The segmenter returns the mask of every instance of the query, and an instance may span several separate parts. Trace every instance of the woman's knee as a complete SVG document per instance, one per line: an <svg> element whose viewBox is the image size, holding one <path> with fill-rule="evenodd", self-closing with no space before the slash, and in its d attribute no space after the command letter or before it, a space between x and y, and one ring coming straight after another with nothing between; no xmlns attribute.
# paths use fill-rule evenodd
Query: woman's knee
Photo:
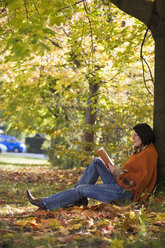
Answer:
<svg viewBox="0 0 165 248"><path fill-rule="evenodd" d="M94 195L98 194L97 193L95 186L96 185L91 185L84 184L77 186L75 190L77 197L78 198L80 199L85 198L94 198Z"/></svg>
<svg viewBox="0 0 165 248"><path fill-rule="evenodd" d="M95 158L93 161L93 163L97 166L104 166L104 163L101 158L97 157L99 158Z"/></svg>
<svg viewBox="0 0 165 248"><path fill-rule="evenodd" d="M82 185L77 186L75 189L76 194L78 194L78 198L84 198L84 189L87 185L86 184L82 184Z"/></svg>

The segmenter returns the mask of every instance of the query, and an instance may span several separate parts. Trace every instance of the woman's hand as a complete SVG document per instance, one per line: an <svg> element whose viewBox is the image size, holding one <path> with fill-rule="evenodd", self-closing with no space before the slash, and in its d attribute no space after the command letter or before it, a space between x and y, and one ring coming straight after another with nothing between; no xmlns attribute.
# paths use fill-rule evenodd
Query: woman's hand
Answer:
<svg viewBox="0 0 165 248"><path fill-rule="evenodd" d="M116 175L119 170L120 169L116 166L112 166L110 163L108 164L109 170L113 175Z"/></svg>

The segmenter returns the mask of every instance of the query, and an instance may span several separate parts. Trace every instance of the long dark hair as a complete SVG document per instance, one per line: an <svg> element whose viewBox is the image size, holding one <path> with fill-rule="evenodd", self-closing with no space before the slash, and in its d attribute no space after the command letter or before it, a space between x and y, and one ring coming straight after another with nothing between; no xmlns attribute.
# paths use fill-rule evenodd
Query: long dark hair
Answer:
<svg viewBox="0 0 165 248"><path fill-rule="evenodd" d="M155 137L152 129L148 124L144 123L142 123L135 125L133 128L134 130L138 135L141 139L142 141L142 145L148 145L152 143L154 144L155 142Z"/></svg>

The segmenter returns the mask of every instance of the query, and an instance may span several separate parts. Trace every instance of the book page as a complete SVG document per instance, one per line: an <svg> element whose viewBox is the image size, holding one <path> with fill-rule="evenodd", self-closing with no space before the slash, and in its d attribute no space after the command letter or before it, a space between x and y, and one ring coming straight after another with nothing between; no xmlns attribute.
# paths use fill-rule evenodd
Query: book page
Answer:
<svg viewBox="0 0 165 248"><path fill-rule="evenodd" d="M98 153L100 157L104 162L106 165L107 167L110 162L111 167L112 166L114 166L114 163L113 162L103 147L102 147L98 150L97 154Z"/></svg>

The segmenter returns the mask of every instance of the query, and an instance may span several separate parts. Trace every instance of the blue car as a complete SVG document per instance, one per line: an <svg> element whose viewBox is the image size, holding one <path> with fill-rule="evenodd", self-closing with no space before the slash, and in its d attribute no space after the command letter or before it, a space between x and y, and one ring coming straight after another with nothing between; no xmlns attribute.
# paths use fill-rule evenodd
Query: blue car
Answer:
<svg viewBox="0 0 165 248"><path fill-rule="evenodd" d="M10 152L26 152L26 144L22 143L17 140L12 136L8 135L2 135L4 134L0 135L0 144L5 145L7 147L7 151Z"/></svg>

